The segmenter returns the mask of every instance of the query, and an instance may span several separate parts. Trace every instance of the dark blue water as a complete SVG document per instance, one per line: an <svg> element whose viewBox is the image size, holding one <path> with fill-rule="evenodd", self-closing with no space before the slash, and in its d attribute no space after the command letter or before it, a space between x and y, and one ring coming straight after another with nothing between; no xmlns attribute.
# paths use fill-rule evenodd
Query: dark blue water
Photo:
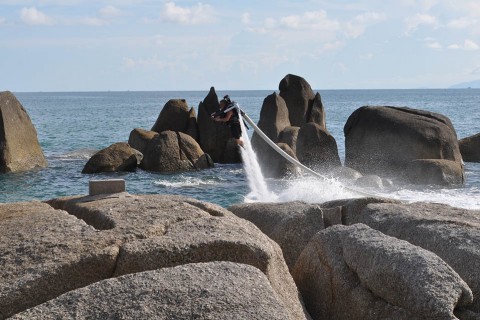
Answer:
<svg viewBox="0 0 480 320"><path fill-rule="evenodd" d="M126 180L128 192L142 194L163 193L185 195L226 206L243 201L249 192L242 165L219 165L209 170L170 175L146 172L139 170L133 173L117 173L86 175L80 173L87 160L95 151L120 141L127 141L131 130L138 127L150 130L164 105L170 99L179 98L186 99L189 105L197 108L198 104L207 95L208 91L185 91L181 92L80 92L66 93L15 93L29 114L37 130L39 139L49 164L48 168L31 172L0 175L0 202L11 202L36 199L45 200L60 196L84 194L88 193L88 183L89 179L122 178ZM343 127L349 115L359 107L366 105L381 105L404 106L432 111L446 115L450 118L460 138L480 132L480 89L446 89L442 90L320 90L326 112L328 129L336 139L342 159L344 154ZM445 202L458 206L480 209L480 164L466 163L467 182L465 186L443 189L427 187L389 191L387 196L409 200L427 200ZM292 181L267 181L282 200L298 199L312 202L325 201L344 196L339 188L333 188L324 182L303 179ZM219 97L228 93L256 123L263 99L273 91L240 91L218 92Z"/></svg>

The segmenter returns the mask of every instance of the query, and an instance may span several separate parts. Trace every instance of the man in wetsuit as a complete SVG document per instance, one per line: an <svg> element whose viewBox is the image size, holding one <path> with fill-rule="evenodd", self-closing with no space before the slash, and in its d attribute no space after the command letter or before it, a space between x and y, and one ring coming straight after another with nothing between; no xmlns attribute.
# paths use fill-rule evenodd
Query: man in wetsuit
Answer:
<svg viewBox="0 0 480 320"><path fill-rule="evenodd" d="M231 133L237 144L238 145L243 147L243 142L241 138L242 133L241 129L239 116L238 113L238 109L234 107L235 102L230 100L229 96L227 94L220 102L220 111L212 115L212 119L218 122L222 122L229 126L231 130Z"/></svg>

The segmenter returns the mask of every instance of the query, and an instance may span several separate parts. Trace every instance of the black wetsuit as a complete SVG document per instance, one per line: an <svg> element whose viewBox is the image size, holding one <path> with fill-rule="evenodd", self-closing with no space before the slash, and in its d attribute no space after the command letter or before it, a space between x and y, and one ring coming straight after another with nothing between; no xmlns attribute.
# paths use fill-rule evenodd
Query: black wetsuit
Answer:
<svg viewBox="0 0 480 320"><path fill-rule="evenodd" d="M242 135L238 112L237 108L234 108L232 111L233 113L229 121L226 122L229 127L230 127L232 136L236 139L240 139L241 135Z"/></svg>

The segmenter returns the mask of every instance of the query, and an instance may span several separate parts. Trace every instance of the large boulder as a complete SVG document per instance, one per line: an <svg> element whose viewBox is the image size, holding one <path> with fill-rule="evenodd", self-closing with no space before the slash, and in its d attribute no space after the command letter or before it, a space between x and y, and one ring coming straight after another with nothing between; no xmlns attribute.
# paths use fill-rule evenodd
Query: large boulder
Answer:
<svg viewBox="0 0 480 320"><path fill-rule="evenodd" d="M285 129L290 127L290 123L288 117L288 110L282 97L275 92L265 98L262 105L258 126L267 136L273 143L278 143L281 132ZM295 168L291 165L261 138L257 131L252 134L252 146L256 153L264 176L269 177L281 178L290 173L295 171ZM295 158L293 150L285 145L278 145L285 151Z"/></svg>
<svg viewBox="0 0 480 320"><path fill-rule="evenodd" d="M303 78L296 75L288 74L280 81L279 85L280 95L285 101L289 113L289 117L291 125L300 127L306 123L307 123L307 119L312 120L310 113L312 108L315 95L309 83ZM313 118L317 118L315 115Z"/></svg>
<svg viewBox="0 0 480 320"><path fill-rule="evenodd" d="M312 122L317 124L322 128L326 130L326 117L324 107L321 98L320 94L317 92L313 100L311 108L307 114L306 122Z"/></svg>
<svg viewBox="0 0 480 320"><path fill-rule="evenodd" d="M292 269L298 257L304 248L315 234L325 228L322 209L317 205L296 201L297 202L277 203L262 203L240 204L229 207L229 210L239 217L250 221L256 225L260 230L273 240L279 244L282 249L285 260L290 269Z"/></svg>
<svg viewBox="0 0 480 320"><path fill-rule="evenodd" d="M430 112L402 107L366 106L358 109L350 115L344 127L346 155L344 164L365 174L376 174L381 176L390 175L395 177L410 176L405 172L414 160L421 159L429 159L450 160L461 164L462 159L459 148L456 133L449 119L442 115ZM463 179L461 175L454 180ZM422 175L426 180L428 175ZM416 181L422 182L422 177Z"/></svg>
<svg viewBox="0 0 480 320"><path fill-rule="evenodd" d="M325 129L316 123L310 122L301 127L298 134L296 152L297 150L297 156L301 163L311 168L322 171L328 171L334 167L341 166L340 158L338 152L337 144L333 136Z"/></svg>
<svg viewBox="0 0 480 320"><path fill-rule="evenodd" d="M148 144L154 137L158 135L158 133L157 132L145 130L141 128L134 128L136 129L132 130L129 136L128 144L133 148L144 154L146 150L146 148Z"/></svg>
<svg viewBox="0 0 480 320"><path fill-rule="evenodd" d="M117 276L193 263L219 261L228 261L250 265L260 270L269 281L274 293L274 298L281 302L278 308L287 310L286 317L292 319L308 319L308 315L304 311L298 291L289 273L279 246L248 221L238 218L228 211L218 206L183 197L154 195L137 196L125 194L100 198L90 197L69 197L49 201L54 208L64 209L82 219L86 219L99 230L106 226L112 227L104 233L123 240L113 276Z"/></svg>
<svg viewBox="0 0 480 320"><path fill-rule="evenodd" d="M198 105L198 117L197 119L200 145L203 150L210 155L213 161L217 163L241 163L241 156L234 138L232 137L230 128L224 124L213 121L210 115L219 110L219 101L216 93L214 87L211 87L210 91L203 101Z"/></svg>
<svg viewBox="0 0 480 320"><path fill-rule="evenodd" d="M36 130L32 123L30 118L26 111L21 104L10 91L0 92L0 173L23 171L37 168L46 167L47 165L43 152L39 143Z"/></svg>
<svg viewBox="0 0 480 320"><path fill-rule="evenodd" d="M195 109L192 107L189 112L187 129L185 133L189 135L193 138L198 142L199 142L199 137L197 119Z"/></svg>
<svg viewBox="0 0 480 320"><path fill-rule="evenodd" d="M109 277L114 273L117 258L119 251L120 241L110 237L107 233L102 237L97 230L93 227L62 210L55 210L47 204L38 202L27 202L23 203L0 204L0 256L0 320L23 310L30 308L56 297L68 291L85 286Z"/></svg>
<svg viewBox="0 0 480 320"><path fill-rule="evenodd" d="M464 167L462 162L449 160L437 159L419 159L411 161L407 166L405 171L405 175L409 181L415 184L425 184L446 185L463 184L465 179L464 176Z"/></svg>
<svg viewBox="0 0 480 320"><path fill-rule="evenodd" d="M460 151L462 155L464 161L469 162L480 162L480 133L461 139L459 142Z"/></svg>
<svg viewBox="0 0 480 320"><path fill-rule="evenodd" d="M176 131L186 133L188 127L190 114L189 113L189 108L185 99L171 99L165 104L158 117L154 125L151 130L159 133L165 131Z"/></svg>
<svg viewBox="0 0 480 320"><path fill-rule="evenodd" d="M181 132L167 131L163 131L151 139L146 146L141 166L144 170L168 173L192 170L205 169L213 167L213 162L208 154L204 153L196 141L190 136Z"/></svg>
<svg viewBox="0 0 480 320"><path fill-rule="evenodd" d="M126 275L121 277L105 280L77 290L69 292L55 299L16 315L12 319L150 319L263 319L293 320L284 305L277 298L266 276L257 269L247 265L228 262L210 262L208 263L198 263Z"/></svg>
<svg viewBox="0 0 480 320"><path fill-rule="evenodd" d="M468 286L454 270L435 254L402 240L387 236L362 224L357 224L350 226L333 226L318 233L310 242L299 257L292 273L304 299L307 308L314 319L455 319L454 308L469 305L472 300L472 293Z"/></svg>
<svg viewBox="0 0 480 320"><path fill-rule="evenodd" d="M455 208L443 204L423 203L404 204L400 203L375 203L370 199L360 199L358 200L339 201L321 205L331 207L340 207L344 215L345 224L363 223L390 236L405 240L413 244L435 253L450 265L470 287L474 296L474 304L469 308L480 314L480 278L477 273L480 268L480 211Z"/></svg>
<svg viewBox="0 0 480 320"><path fill-rule="evenodd" d="M281 131L279 136L278 139L280 143L284 143L288 145L291 148L295 155L296 155L296 147L299 129L301 129L298 127L286 127L285 129Z"/></svg>
<svg viewBox="0 0 480 320"><path fill-rule="evenodd" d="M134 171L141 162L143 157L143 156L139 151L134 149L127 143L119 142L97 152L91 157L83 168L82 173L116 172L123 171Z"/></svg>

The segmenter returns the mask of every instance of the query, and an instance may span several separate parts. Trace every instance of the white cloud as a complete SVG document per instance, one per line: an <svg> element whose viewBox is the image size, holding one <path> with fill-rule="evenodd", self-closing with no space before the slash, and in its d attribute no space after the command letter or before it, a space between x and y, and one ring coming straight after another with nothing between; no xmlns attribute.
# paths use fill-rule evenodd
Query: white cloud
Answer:
<svg viewBox="0 0 480 320"><path fill-rule="evenodd" d="M455 50L459 50L474 51L480 49L480 46L475 42L471 40L467 39L461 44L452 44L447 47L449 49Z"/></svg>
<svg viewBox="0 0 480 320"><path fill-rule="evenodd" d="M247 25L249 25L251 22L251 18L250 13L246 12L241 15L241 20L242 24Z"/></svg>
<svg viewBox="0 0 480 320"><path fill-rule="evenodd" d="M383 21L386 19L386 15L382 13L372 12L367 12L356 16L352 21L348 22L345 26L345 32L349 37L356 38L363 34L368 26L377 22Z"/></svg>
<svg viewBox="0 0 480 320"><path fill-rule="evenodd" d="M340 27L340 23L336 20L328 18L326 11L322 10L318 11L305 12L301 15L294 15L286 16L280 19L280 24L284 27L291 29L300 30L312 30L319 31L336 32Z"/></svg>
<svg viewBox="0 0 480 320"><path fill-rule="evenodd" d="M442 49L442 45L438 42L434 41L430 42L426 42L425 46L428 48L435 49Z"/></svg>
<svg viewBox="0 0 480 320"><path fill-rule="evenodd" d="M164 5L164 9L161 15L162 20L169 22L187 25L205 24L211 22L214 18L215 13L213 9L210 5L206 4L199 3L195 6L189 7L182 7L178 6L173 2L168 2Z"/></svg>
<svg viewBox="0 0 480 320"><path fill-rule="evenodd" d="M415 16L406 18L405 22L407 29L406 33L409 34L417 30L419 26L431 26L435 28L438 27L439 23L437 18L435 16L427 14L423 14L417 13Z"/></svg>
<svg viewBox="0 0 480 320"><path fill-rule="evenodd" d="M358 57L362 60L372 60L374 56L374 54L372 53L365 53L367 54L363 54Z"/></svg>
<svg viewBox="0 0 480 320"><path fill-rule="evenodd" d="M119 16L123 13L119 9L113 6L109 5L109 6L104 7L101 9L100 10L100 14L103 18L108 19L114 18Z"/></svg>
<svg viewBox="0 0 480 320"><path fill-rule="evenodd" d="M463 18L454 19L448 22L447 27L454 29L463 29L475 27L478 23L478 20L470 17L461 17Z"/></svg>
<svg viewBox="0 0 480 320"><path fill-rule="evenodd" d="M23 22L30 25L52 25L54 24L54 20L50 17L48 16L44 13L38 10L34 7L31 7L27 8L23 8L20 13L20 17Z"/></svg>
<svg viewBox="0 0 480 320"><path fill-rule="evenodd" d="M477 75L475 74L480 74L480 66L478 67L473 70L472 70L471 74Z"/></svg>
<svg viewBox="0 0 480 320"><path fill-rule="evenodd" d="M166 63L156 57L154 57L143 59L137 59L129 58L125 57L124 59L123 57L123 67L126 69L147 68L152 68L161 70L165 68L166 67Z"/></svg>

